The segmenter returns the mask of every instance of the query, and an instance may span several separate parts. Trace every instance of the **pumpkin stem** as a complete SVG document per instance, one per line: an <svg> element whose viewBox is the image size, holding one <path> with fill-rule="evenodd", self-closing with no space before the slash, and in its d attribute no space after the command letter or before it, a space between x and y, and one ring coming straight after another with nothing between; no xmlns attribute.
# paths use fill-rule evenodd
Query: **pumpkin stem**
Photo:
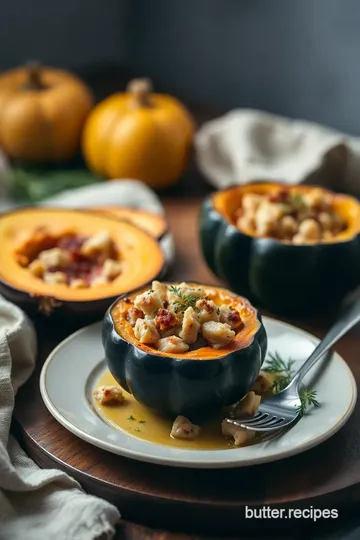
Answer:
<svg viewBox="0 0 360 540"><path fill-rule="evenodd" d="M130 82L127 87L127 91L132 95L134 103L139 107L152 107L151 99L150 98L152 90L152 85L150 79L143 78L145 79L135 79Z"/></svg>
<svg viewBox="0 0 360 540"><path fill-rule="evenodd" d="M40 63L34 61L27 63L27 82L22 86L23 90L44 90L46 87L42 80L41 73L42 69Z"/></svg>

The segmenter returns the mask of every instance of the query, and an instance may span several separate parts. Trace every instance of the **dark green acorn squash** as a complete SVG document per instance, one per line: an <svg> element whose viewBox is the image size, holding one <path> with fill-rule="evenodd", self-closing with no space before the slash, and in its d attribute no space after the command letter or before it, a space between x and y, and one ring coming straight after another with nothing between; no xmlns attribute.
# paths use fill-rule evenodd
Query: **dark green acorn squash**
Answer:
<svg viewBox="0 0 360 540"><path fill-rule="evenodd" d="M235 403L247 393L257 378L267 350L267 336L258 311L245 299L225 289L190 283L190 286L202 287L207 291L212 291L221 302L230 304L240 312L243 324L231 344L218 350L209 346L190 350L186 353L170 354L141 343L135 338L132 326L127 322L126 315L136 295L148 290L144 288L128 296L122 295L108 310L104 319L102 337L106 361L110 371L122 388L133 394L137 401L154 410L169 416L188 415L192 418L208 414L215 409Z"/></svg>
<svg viewBox="0 0 360 540"><path fill-rule="evenodd" d="M219 191L209 196L203 203L199 227L202 252L207 264L216 276L225 281L235 292L245 295L254 303L275 313L295 315L315 314L337 307L348 293L354 290L360 284L360 203L348 195L334 194L334 209L346 220L347 229L330 241L303 245L296 245L273 238L251 235L241 231L235 226L234 215L244 193L265 193L277 186L291 190L295 187L272 183L255 183ZM296 189L306 193L315 186L296 186ZM323 193L332 193L326 190Z"/></svg>

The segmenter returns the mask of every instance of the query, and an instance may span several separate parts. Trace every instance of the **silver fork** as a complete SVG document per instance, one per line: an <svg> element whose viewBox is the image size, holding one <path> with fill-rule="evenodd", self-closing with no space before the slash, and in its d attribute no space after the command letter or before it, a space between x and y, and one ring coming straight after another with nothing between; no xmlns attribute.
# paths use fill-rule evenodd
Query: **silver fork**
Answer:
<svg viewBox="0 0 360 540"><path fill-rule="evenodd" d="M320 358L324 356L338 340L352 328L356 323L360 321L360 298L347 305L342 313L330 329L323 339L317 346L310 356L294 376L286 388L277 394L269 398L262 401L257 414L249 419L236 419L226 418L225 422L251 430L261 432L269 432L281 429L287 428L298 420L300 415L299 408L301 404L299 393L300 382L306 374Z"/></svg>

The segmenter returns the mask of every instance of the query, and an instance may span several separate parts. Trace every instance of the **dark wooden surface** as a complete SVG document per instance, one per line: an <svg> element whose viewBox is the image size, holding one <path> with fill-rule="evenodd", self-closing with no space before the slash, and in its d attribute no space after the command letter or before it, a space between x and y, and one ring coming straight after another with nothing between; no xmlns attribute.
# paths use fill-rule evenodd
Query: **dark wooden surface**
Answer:
<svg viewBox="0 0 360 540"><path fill-rule="evenodd" d="M246 529L252 538L258 533L260 538L270 538L273 527L288 531L285 538L297 538L295 531L310 525L311 531L306 533L308 538L332 538L334 527L346 523L348 527L354 517L353 510L360 501L360 407L359 403L348 424L331 439L314 449L294 457L272 464L227 471L202 471L167 468L129 460L104 452L75 437L54 420L43 405L38 387L38 378L42 363L55 344L67 334L66 328L51 329L48 325L38 324L40 352L36 371L31 379L19 392L15 414L15 429L26 450L41 466L62 468L80 481L85 490L105 498L118 505L125 520L118 530L118 538L128 539L175 540L201 539L216 535L216 537L248 538ZM176 239L177 260L169 278L192 279L209 283L217 283L200 258L197 236L197 217L201 199L197 197L187 198L164 198L170 226ZM336 524L321 520L316 525L299 519L289 533L290 520L261 522L244 520L244 505L256 506L265 504L273 507L320 508L339 508L340 518ZM358 326L341 340L336 348L349 364L357 380L360 380L360 330ZM299 325L320 337L325 333L328 321L299 322ZM280 537L278 532L273 532L275 539Z"/></svg>

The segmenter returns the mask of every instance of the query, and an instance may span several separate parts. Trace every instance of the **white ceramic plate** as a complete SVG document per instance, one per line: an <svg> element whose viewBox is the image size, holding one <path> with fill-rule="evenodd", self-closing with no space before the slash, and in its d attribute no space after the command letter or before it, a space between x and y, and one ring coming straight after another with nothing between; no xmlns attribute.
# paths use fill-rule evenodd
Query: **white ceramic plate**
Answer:
<svg viewBox="0 0 360 540"><path fill-rule="evenodd" d="M110 452L138 460L171 466L201 468L227 468L253 465L278 460L302 452L323 442L339 430L349 418L355 406L357 394L355 381L351 372L345 361L336 353L325 362L320 362L319 368L314 367L304 381L309 388L313 386L316 390L321 407L314 409L285 434L278 438L247 447L223 450L187 450L153 444L134 437L106 423L94 410L92 392L99 378L106 369L101 341L101 323L97 323L80 330L66 339L53 351L44 364L40 379L40 389L45 404L52 415L67 429L85 441ZM290 325L264 317L264 322L268 335L270 352L279 352L282 357L295 359L295 369L302 364L310 354L318 341L315 337Z"/></svg>

